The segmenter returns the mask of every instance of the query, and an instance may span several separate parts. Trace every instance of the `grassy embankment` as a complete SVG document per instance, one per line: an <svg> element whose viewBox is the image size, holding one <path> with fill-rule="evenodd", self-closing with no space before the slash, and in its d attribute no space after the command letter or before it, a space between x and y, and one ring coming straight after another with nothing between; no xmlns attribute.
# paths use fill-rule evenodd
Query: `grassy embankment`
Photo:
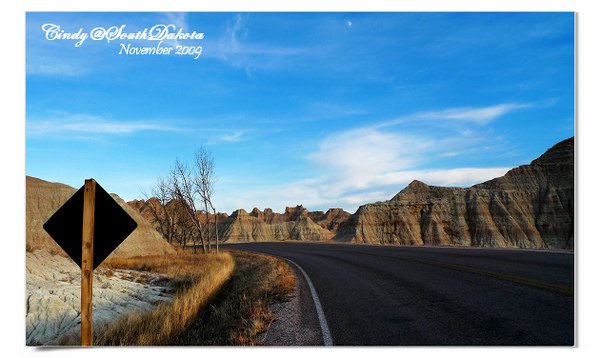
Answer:
<svg viewBox="0 0 600 358"><path fill-rule="evenodd" d="M272 314L268 306L275 300L284 299L285 295L293 290L294 278L288 266L280 260L265 256L246 253L238 251L223 251L218 256L213 254L194 254L182 251L177 255L108 260L105 266L111 269L128 269L166 274L179 287L172 303L158 305L154 311L142 314L136 313L123 317L112 324L94 339L94 345L151 346L160 345L260 345L258 335L267 330L272 320Z"/></svg>

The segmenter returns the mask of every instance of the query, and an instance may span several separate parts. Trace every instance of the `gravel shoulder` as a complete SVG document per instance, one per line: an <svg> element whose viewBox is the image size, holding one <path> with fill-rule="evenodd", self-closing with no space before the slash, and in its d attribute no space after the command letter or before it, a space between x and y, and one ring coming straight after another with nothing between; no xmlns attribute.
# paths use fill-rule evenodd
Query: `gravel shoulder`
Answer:
<svg viewBox="0 0 600 358"><path fill-rule="evenodd" d="M271 325L269 329L261 338L266 345L273 346L321 346L324 344L316 310L309 288L303 276L294 265L289 265L295 277L295 290L290 296L289 301L274 304L270 307L274 312L275 321Z"/></svg>

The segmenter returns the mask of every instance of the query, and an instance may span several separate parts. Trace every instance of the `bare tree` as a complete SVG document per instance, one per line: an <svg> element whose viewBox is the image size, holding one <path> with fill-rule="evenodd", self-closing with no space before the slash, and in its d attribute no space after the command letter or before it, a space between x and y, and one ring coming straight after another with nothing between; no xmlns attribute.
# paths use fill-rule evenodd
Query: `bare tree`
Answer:
<svg viewBox="0 0 600 358"><path fill-rule="evenodd" d="M177 241L185 248L186 243L191 239L195 253L197 240L200 241L204 253L211 251L211 236L212 226L210 220L210 212L214 217L214 228L216 247L216 251L218 255L218 216L212 201L214 190L214 186L217 180L214 174L214 160L211 153L201 147L195 154L195 161L191 167L177 158L168 178L159 178L152 192L153 197L148 199L148 206L152 214L157 229L168 242ZM206 216L206 220L202 222L202 211ZM149 196L142 192L147 199Z"/></svg>
<svg viewBox="0 0 600 358"><path fill-rule="evenodd" d="M218 233L218 216L212 201L215 183L218 180L215 176L215 167L213 155L202 146L195 154L195 169L194 184L202 202L203 210L206 214L206 219L207 227L210 227L209 222L209 212L212 211L214 218L215 241L216 247L216 252L218 255L218 246L219 242ZM209 249L210 247L210 238L209 240Z"/></svg>
<svg viewBox="0 0 600 358"><path fill-rule="evenodd" d="M183 163L176 159L175 164L171 171L171 185L173 197L180 202L183 212L196 231L196 235L192 232L191 236L194 247L194 252L196 249L196 239L199 238L202 246L204 254L208 251L204 240L203 229L202 225L197 214L198 212L196 204L198 197L198 190L196 183L194 170L190 169L187 164Z"/></svg>
<svg viewBox="0 0 600 358"><path fill-rule="evenodd" d="M152 198L143 191L141 192L146 199L148 206L147 206L152 216L152 221L159 232L167 242L172 243L175 236L176 214L176 208L172 201L172 190L168 179L159 176L155 185L151 190Z"/></svg>
<svg viewBox="0 0 600 358"><path fill-rule="evenodd" d="M195 239L193 235L195 228L193 224L186 214L182 204L178 200L173 200L170 204L175 206L177 214L176 217L176 231L175 235L176 239L182 248L185 249L187 243L192 239L194 247L194 252L196 252L195 243Z"/></svg>

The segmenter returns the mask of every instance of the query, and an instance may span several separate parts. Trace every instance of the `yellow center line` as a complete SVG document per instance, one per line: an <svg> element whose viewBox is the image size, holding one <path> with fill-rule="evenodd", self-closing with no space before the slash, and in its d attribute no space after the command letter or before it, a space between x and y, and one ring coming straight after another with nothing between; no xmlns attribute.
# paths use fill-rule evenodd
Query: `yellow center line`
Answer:
<svg viewBox="0 0 600 358"><path fill-rule="evenodd" d="M453 264L439 261L417 258L404 256L399 258L401 259L444 267L461 271L473 273L496 278L517 283L523 284L556 292L573 295L573 287L566 286L547 282L529 278L495 272L461 265Z"/></svg>

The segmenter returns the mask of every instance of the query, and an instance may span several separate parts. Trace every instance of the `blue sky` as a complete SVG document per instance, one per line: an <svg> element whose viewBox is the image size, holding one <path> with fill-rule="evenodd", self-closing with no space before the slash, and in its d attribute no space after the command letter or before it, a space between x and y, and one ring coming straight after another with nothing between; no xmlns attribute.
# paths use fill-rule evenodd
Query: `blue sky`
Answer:
<svg viewBox="0 0 600 358"><path fill-rule="evenodd" d="M26 175L79 187L86 178L94 177L103 187L127 200L143 198L140 189L149 189L160 175L167 175L176 158L189 162L200 145L213 152L218 175L214 202L218 211L230 213L235 209L270 208L281 213L286 206L304 205L311 211L339 207L353 213L361 204L389 199L416 178L430 185L467 186L503 175L508 169L531 162L554 144L574 135L574 13L256 13L55 13L26 14ZM120 46L157 47L158 41L127 39L110 41L86 39L77 47L77 40L47 40L43 25L57 24L64 33L89 33L95 28L125 25L124 33L136 33L160 24L186 32L204 32L203 40L164 40L160 47L202 46L201 55L125 55Z"/></svg>

